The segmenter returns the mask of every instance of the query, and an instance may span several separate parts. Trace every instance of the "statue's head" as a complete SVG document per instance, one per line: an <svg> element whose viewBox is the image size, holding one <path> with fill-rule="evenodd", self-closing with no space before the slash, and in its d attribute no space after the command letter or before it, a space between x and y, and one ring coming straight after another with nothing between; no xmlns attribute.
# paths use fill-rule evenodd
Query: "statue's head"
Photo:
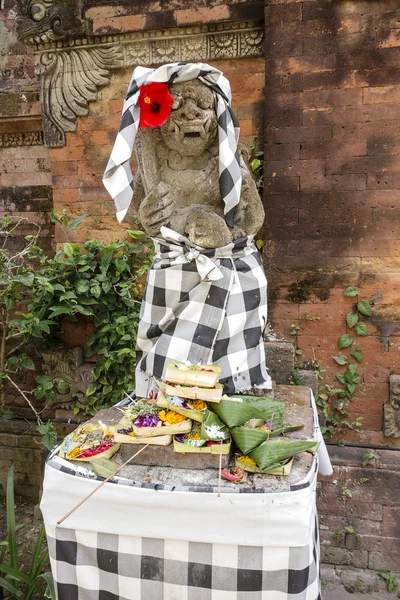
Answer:
<svg viewBox="0 0 400 600"><path fill-rule="evenodd" d="M215 142L217 132L217 119L214 107L214 96L212 90L198 79L194 79L187 82L173 84L169 90L174 100L171 114L166 122L161 128L161 136L167 147L183 155L198 157Z"/></svg>

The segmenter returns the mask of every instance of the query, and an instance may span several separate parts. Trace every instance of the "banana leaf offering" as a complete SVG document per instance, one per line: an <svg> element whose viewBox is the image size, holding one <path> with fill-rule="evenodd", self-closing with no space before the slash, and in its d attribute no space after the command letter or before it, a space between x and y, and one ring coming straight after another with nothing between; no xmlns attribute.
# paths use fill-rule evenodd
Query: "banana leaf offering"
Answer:
<svg viewBox="0 0 400 600"><path fill-rule="evenodd" d="M217 365L207 364L193 364L175 361L166 364L165 381L174 384L189 386L198 386L206 388L214 388L218 382L221 371L221 367Z"/></svg>
<svg viewBox="0 0 400 600"><path fill-rule="evenodd" d="M278 438L276 439L271 439L257 447L249 453L250 458L255 462L258 467L264 471L276 467L284 460L292 457L299 453L306 451L313 453L317 452L320 443L314 441L294 440L290 440L282 438Z"/></svg>
<svg viewBox="0 0 400 600"><path fill-rule="evenodd" d="M148 443L143 440L149 438L155 438L163 436L170 436L177 433L186 433L190 431L192 426L192 421L179 414L172 410L166 410L159 407L153 399L138 400L132 407L128 407L124 412L124 416L116 427L116 436L120 441L132 443L128 438L138 438L138 443ZM157 445L169 445L166 443L161 443ZM128 439L122 439L121 436L125 436ZM165 439L169 444L172 438L169 438L169 441Z"/></svg>
<svg viewBox="0 0 400 600"><path fill-rule="evenodd" d="M284 410L284 404L273 399L239 396L228 400L223 400L218 404L213 405L213 410L224 423L229 427L234 427L241 426L253 419L259 419L266 423L270 423L271 430L282 428L283 424Z"/></svg>
<svg viewBox="0 0 400 600"><path fill-rule="evenodd" d="M100 457L105 458L110 458L119 449L120 444L115 441L114 436L114 432L100 421L98 424L88 423L82 425L66 437L61 446L59 452L59 456L68 460L74 460L88 462L92 462Z"/></svg>
<svg viewBox="0 0 400 600"><path fill-rule="evenodd" d="M193 424L192 430L190 433L183 435L174 435L174 451L180 453L189 453L228 454L230 450L230 440L229 433L225 428L224 433L227 437L216 440L204 437L204 432L202 435L202 426L197 422Z"/></svg>
<svg viewBox="0 0 400 600"><path fill-rule="evenodd" d="M235 466L242 468L245 471L253 473L266 474L280 476L285 476L289 475L293 464L293 457L286 459L282 461L274 467L263 470L259 468L254 460L249 456L245 456L243 455L236 458L235 462Z"/></svg>
<svg viewBox="0 0 400 600"><path fill-rule="evenodd" d="M166 408L195 421L202 422L204 414L207 408L207 404L202 400L191 400L174 396L165 396L162 391L158 391L157 406L164 408Z"/></svg>
<svg viewBox="0 0 400 600"><path fill-rule="evenodd" d="M263 419L252 419L243 425L243 426L231 428L230 432L233 439L238 447L244 454L248 454L252 450L267 440L282 434L289 433L302 429L305 425L292 426L288 424L284 424L281 428L271 431L271 423L267 422Z"/></svg>

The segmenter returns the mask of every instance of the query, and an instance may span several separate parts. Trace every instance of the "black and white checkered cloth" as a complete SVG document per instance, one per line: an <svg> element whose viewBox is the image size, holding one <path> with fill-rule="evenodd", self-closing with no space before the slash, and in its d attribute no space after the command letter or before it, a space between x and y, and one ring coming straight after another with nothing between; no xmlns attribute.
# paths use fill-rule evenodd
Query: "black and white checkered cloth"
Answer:
<svg viewBox="0 0 400 600"><path fill-rule="evenodd" d="M58 528L53 532L47 530L47 537L51 564L58 600L321 600L319 573L319 548L317 519L315 513L314 526L311 530L308 545L299 547L243 546L148 538L107 534Z"/></svg>
<svg viewBox="0 0 400 600"><path fill-rule="evenodd" d="M225 220L229 227L233 227L234 208L239 204L242 179L237 144L239 137L239 123L230 106L231 98L231 92L229 82L218 69L202 63L189 63L179 62L163 65L155 69L140 67L135 68L124 103L119 131L108 163L103 178L104 185L114 201L118 221L122 221L128 210L133 194L133 178L130 166L130 160L136 135L140 120L140 109L138 102L140 85L156 82L172 84L198 78L213 90L215 98L215 107L218 124L219 154L219 182L221 195L224 205Z"/></svg>
<svg viewBox="0 0 400 600"><path fill-rule="evenodd" d="M217 249L203 249L191 244L186 237L170 229L163 227L161 233L164 239L155 239L156 257L148 273L145 293L141 308L137 344L136 392L139 397L146 397L153 383L153 375L157 380L163 377L166 364L171 360L186 361L193 363L217 363L222 369L220 381L228 394L243 392L253 387L271 390L271 381L265 365L265 353L262 336L267 322L267 283L259 253L253 242L253 236L247 236Z"/></svg>

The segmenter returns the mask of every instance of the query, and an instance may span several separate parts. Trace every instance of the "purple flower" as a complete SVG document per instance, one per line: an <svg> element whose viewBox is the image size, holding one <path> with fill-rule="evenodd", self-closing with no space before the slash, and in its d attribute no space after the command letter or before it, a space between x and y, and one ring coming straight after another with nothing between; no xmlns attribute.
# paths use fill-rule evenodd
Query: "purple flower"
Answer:
<svg viewBox="0 0 400 600"><path fill-rule="evenodd" d="M135 426L140 427L155 427L160 420L158 414L154 414L148 413L143 415L139 415L136 419L134 423Z"/></svg>

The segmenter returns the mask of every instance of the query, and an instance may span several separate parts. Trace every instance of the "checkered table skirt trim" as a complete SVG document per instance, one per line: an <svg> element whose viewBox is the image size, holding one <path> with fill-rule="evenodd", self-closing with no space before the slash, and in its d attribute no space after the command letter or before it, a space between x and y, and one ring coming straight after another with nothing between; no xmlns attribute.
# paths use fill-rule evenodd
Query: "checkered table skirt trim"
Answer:
<svg viewBox="0 0 400 600"><path fill-rule="evenodd" d="M47 532L51 564L56 587L58 600L320 600L319 549L317 518L316 514L308 545L297 548L236 546L105 534L59 528Z"/></svg>

